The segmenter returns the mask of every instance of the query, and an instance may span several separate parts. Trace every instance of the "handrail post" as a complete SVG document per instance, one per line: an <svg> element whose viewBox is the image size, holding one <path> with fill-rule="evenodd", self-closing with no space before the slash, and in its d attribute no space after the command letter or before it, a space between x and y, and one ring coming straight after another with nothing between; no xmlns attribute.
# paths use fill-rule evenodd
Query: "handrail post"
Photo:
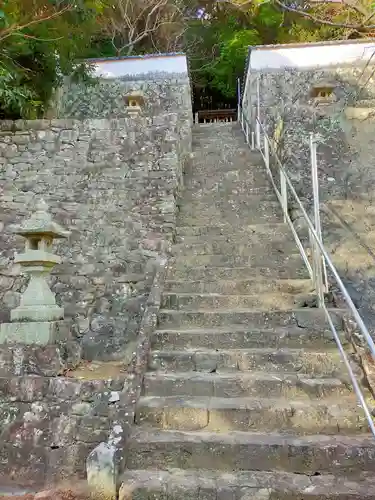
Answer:
<svg viewBox="0 0 375 500"><path fill-rule="evenodd" d="M257 86L256 90L257 94L257 119L260 123L260 77L258 73L257 80Z"/></svg>
<svg viewBox="0 0 375 500"><path fill-rule="evenodd" d="M316 270L316 265L315 252L316 254L315 247L315 239L310 228L309 229L309 241L311 250L312 266L312 274L311 278L312 280L312 284L315 290L317 290L316 275L317 275Z"/></svg>
<svg viewBox="0 0 375 500"><path fill-rule="evenodd" d="M284 220L284 222L287 222L288 202L287 187L287 182L283 171L280 168L280 187L281 195Z"/></svg>
<svg viewBox="0 0 375 500"><path fill-rule="evenodd" d="M256 88L257 93L256 114L256 139L257 149L260 150L261 148L261 136L260 115L260 77L258 73L257 80L257 90Z"/></svg>
<svg viewBox="0 0 375 500"><path fill-rule="evenodd" d="M264 136L264 151L265 163L267 171L269 171L270 167L270 160L269 145L267 135L266 137L266 133Z"/></svg>
<svg viewBox="0 0 375 500"><path fill-rule="evenodd" d="M256 146L259 151L261 148L261 129L259 120L257 118L256 123Z"/></svg>
<svg viewBox="0 0 375 500"><path fill-rule="evenodd" d="M315 138L312 133L310 135L311 170L312 174L313 200L314 220L315 230L321 243L322 243L320 212L319 191L317 160L317 146ZM324 293L323 270L325 266L323 263L323 257L317 244L314 238L313 247L313 255L314 265L313 267L315 275L314 279L316 291L318 296L319 307L324 306Z"/></svg>
<svg viewBox="0 0 375 500"><path fill-rule="evenodd" d="M245 136L247 144L249 144L249 126L247 121L246 120L245 127Z"/></svg>
<svg viewBox="0 0 375 500"><path fill-rule="evenodd" d="M255 136L254 131L251 131L251 149L254 150L255 148Z"/></svg>
<svg viewBox="0 0 375 500"><path fill-rule="evenodd" d="M242 124L241 109L242 109L241 104L241 93L240 78L238 78L237 81L237 118L239 122L240 120Z"/></svg>

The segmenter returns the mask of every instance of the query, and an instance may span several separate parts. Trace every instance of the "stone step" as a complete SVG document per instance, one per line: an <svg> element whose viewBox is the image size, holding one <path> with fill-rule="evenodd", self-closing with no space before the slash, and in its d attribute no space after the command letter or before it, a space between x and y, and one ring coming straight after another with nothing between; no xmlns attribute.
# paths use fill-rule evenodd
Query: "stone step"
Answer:
<svg viewBox="0 0 375 500"><path fill-rule="evenodd" d="M236 137L234 137L234 129L228 130L222 128L217 130L214 132L209 133L206 131L200 131L194 132L192 140L194 145L193 149L195 158L200 159L203 157L202 162L203 162L204 157L218 155L217 144L219 136L221 139L225 137L221 144L222 150L226 155L227 152L232 153L232 146L230 143L236 142L235 148L238 152L240 157L253 158L257 159L261 158L260 154L256 151L252 151L245 142L240 134ZM223 166L227 163L230 165L236 165L236 159L233 154L231 153L231 157L227 158L233 161L222 162ZM261 165L260 160L257 164Z"/></svg>
<svg viewBox="0 0 375 500"><path fill-rule="evenodd" d="M213 310L179 311L162 309L159 314L158 323L160 329L167 329L186 326L193 328L202 327L213 327L233 325L246 325L247 328L264 329L292 326L298 326L301 328L308 328L314 331L328 328L328 324L323 310L317 309L302 308L285 311L275 311L271 312L251 310ZM342 330L342 317L343 311L336 309L330 309L331 317L336 327Z"/></svg>
<svg viewBox="0 0 375 500"><path fill-rule="evenodd" d="M248 209L259 210L259 207L267 208L267 206L280 208L280 203L275 193L238 195L234 194L226 198L214 197L209 198L206 194L202 192L202 199L196 198L192 200L187 200L182 193L177 204L182 211L201 210L213 209L222 210L244 209L244 210Z"/></svg>
<svg viewBox="0 0 375 500"><path fill-rule="evenodd" d="M292 260L287 260L283 266L273 267L258 266L254 267L247 266L243 267L231 267L219 266L209 267L201 266L193 268L179 268L177 269L169 266L167 276L169 280L183 280L190 279L194 281L237 280L253 278L289 279L296 278L302 279L308 277L308 272L306 266L300 258L296 261Z"/></svg>
<svg viewBox="0 0 375 500"><path fill-rule="evenodd" d="M250 224L258 224L282 222L283 218L280 208L275 208L275 210L261 211L239 211L241 212L219 211L205 211L200 214L198 212L194 213L179 212L176 224L190 226L200 226L204 224L208 225L215 224L220 221L235 225L243 223Z"/></svg>
<svg viewBox="0 0 375 500"><path fill-rule="evenodd" d="M224 163L212 146L208 152L203 156L196 152L193 153L190 165L186 170L187 177L199 177L205 174L213 175L219 173L233 172L237 171L246 172L260 172L263 176L267 177L267 175L263 160L260 154L252 154L250 150L246 148L239 147L235 155L228 156L226 161Z"/></svg>
<svg viewBox="0 0 375 500"><path fill-rule="evenodd" d="M199 247L210 248L214 249L210 253L217 253L215 249L223 245L232 245L234 249L250 246L256 246L273 243L277 245L281 243L292 246L294 253L297 247L293 237L288 227L283 223L267 223L240 227L232 225L210 226L181 226L177 227L177 233L175 236L175 246L183 247L182 243L188 248L199 251ZM204 253L208 253L206 249Z"/></svg>
<svg viewBox="0 0 375 500"><path fill-rule="evenodd" d="M203 124L201 123L193 125L193 138L194 138L200 135L205 139L209 138L210 136L215 137L217 142L217 134L219 133L221 134L226 133L229 137L233 138L233 135L238 127L237 122L215 122L213 123Z"/></svg>
<svg viewBox="0 0 375 500"><path fill-rule="evenodd" d="M290 254L282 251L276 248L272 248L267 252L263 252L256 254L247 255L227 254L213 254L195 255L177 256L170 260L169 266L175 269L187 269L205 266L212 267L247 267L245 266L270 267L272 268L285 266L289 264L293 264L298 268L303 261L299 253Z"/></svg>
<svg viewBox="0 0 375 500"><path fill-rule="evenodd" d="M193 199L189 199L184 196L184 191L182 191L179 196L177 204L180 209L184 210L188 208L192 209L211 208L223 209L224 208L231 210L233 206L246 208L251 207L256 209L258 205L267 204L275 205L280 208L280 204L276 194L273 192L268 192L259 194L255 193L250 195L246 194L239 195L234 193L226 198L222 198L214 193L207 194L201 191L202 198L198 197L194 197Z"/></svg>
<svg viewBox="0 0 375 500"><path fill-rule="evenodd" d="M309 475L329 473L349 476L367 472L375 473L375 441L372 435L356 436L328 436L324 435L295 437L284 434L268 433L238 432L233 431L226 434L198 431L193 432L165 431L154 429L147 430L143 427L135 430L129 442L126 466L130 469L164 468L199 469L207 469L227 472L248 470L263 471L283 471Z"/></svg>
<svg viewBox="0 0 375 500"><path fill-rule="evenodd" d="M197 281L169 280L165 281L164 291L171 293L199 293L206 294L212 293L241 295L242 294L252 294L273 293L277 292L291 294L306 294L312 292L313 289L311 279L282 279L278 280L272 279L267 280L265 279L240 279L238 280Z"/></svg>
<svg viewBox="0 0 375 500"><path fill-rule="evenodd" d="M209 373L257 371L283 373L308 374L309 376L332 377L336 378L347 372L336 347L324 352L300 349L276 349L268 348L207 350L202 349L190 350L167 350L163 351L153 350L149 358L149 366L151 370L169 372L193 371Z"/></svg>
<svg viewBox="0 0 375 500"><path fill-rule="evenodd" d="M136 423L149 425L161 429L171 429L191 431L202 430L220 433L235 431L284 432L291 434L315 434L322 433L327 435L343 433L348 434L356 434L366 432L368 427L366 418L362 409L358 407L357 399L353 395L338 399L328 398L321 400L308 401L277 398L244 397L240 398L216 397L172 396L161 397L143 396L138 400L136 412Z"/></svg>
<svg viewBox="0 0 375 500"><path fill-rule="evenodd" d="M210 187L218 183L225 184L229 183L233 184L237 183L256 184L259 182L268 182L268 178L265 167L254 165L245 154L242 159L236 158L236 164L234 164L228 169L222 170L217 166L221 166L221 162L218 162L214 154L204 158L204 164L197 159L192 161L191 175L188 175L184 185L197 185L201 183L206 186ZM226 162L225 167L231 166Z"/></svg>
<svg viewBox="0 0 375 500"><path fill-rule="evenodd" d="M252 225L250 224L234 226L229 224L223 224L220 220L216 225L208 226L204 225L198 226L184 226L180 225L176 227L176 235L182 237L209 237L211 242L211 238L215 237L215 240L225 238L225 239L229 238L229 241L240 242L244 239L253 241L257 238L259 238L259 243L265 239L272 241L279 238L286 242L291 236L291 232L287 224L283 223L268 223L261 225ZM205 242L206 238L202 238L194 241L197 243Z"/></svg>
<svg viewBox="0 0 375 500"><path fill-rule="evenodd" d="M243 172L252 171L258 171L266 175L266 172L263 161L259 155L252 155L248 149L243 147L238 149L238 153L233 157L228 157L228 161L223 162L217 154L217 152L212 146L213 142L209 141L206 145L209 149L203 157L196 151L193 152L190 164L185 173L190 177L194 176L198 177L206 173L212 175L219 172L232 172L239 171Z"/></svg>
<svg viewBox="0 0 375 500"><path fill-rule="evenodd" d="M204 180L211 177L218 177L225 181L226 179L233 180L251 179L255 176L262 176L262 178L267 179L267 175L266 170L261 163L257 164L248 157L245 149L244 154L237 156L234 162L228 162L222 163L217 161L217 156L213 151L213 154L206 155L203 161L193 153L193 158L190 167L186 172L186 177L190 180Z"/></svg>
<svg viewBox="0 0 375 500"><path fill-rule="evenodd" d="M319 350L323 350L336 347L336 343L330 330L324 329L312 330L308 328L289 327L285 328L281 327L269 330L263 329L256 329L246 326L230 325L227 327L205 328L199 329L158 330L154 332L152 339L153 348L159 350L166 350L171 347L173 350L198 348L205 349L235 349L270 348L307 348ZM349 345L344 332L338 332L343 345Z"/></svg>
<svg viewBox="0 0 375 500"><path fill-rule="evenodd" d="M358 474L357 478L337 477L330 475L319 475L315 476L272 471L248 471L244 470L227 472L207 470L207 463L206 468L192 469L175 469L161 470L157 469L137 470L128 470L122 475L119 496L119 500L148 500L152 499L167 500L328 500L372 500L375 496L375 481L370 474Z"/></svg>
<svg viewBox="0 0 375 500"><path fill-rule="evenodd" d="M295 399L323 398L327 396L348 396L352 391L347 381L336 378L311 378L307 375L257 372L225 373L182 372L170 373L146 372L144 379L143 392L145 396L188 396L226 398L241 398L246 397L277 398L281 397Z"/></svg>
<svg viewBox="0 0 375 500"><path fill-rule="evenodd" d="M268 195L266 197L260 196L255 196L239 199L235 196L232 198L220 199L216 199L209 201L202 201L196 200L191 202L187 202L183 199L179 205L180 213L185 214L190 214L199 215L200 213L208 215L213 214L231 212L239 212L243 211L247 213L257 212L263 213L268 211L277 212L281 212L281 207L279 201L274 196Z"/></svg>
<svg viewBox="0 0 375 500"><path fill-rule="evenodd" d="M298 295L279 292L265 292L261 294L226 295L213 293L204 293L200 294L186 293L177 293L167 292L163 294L162 303L162 307L166 309L172 309L182 311L193 311L199 309L255 309L271 311L278 310L288 310L298 304Z"/></svg>
<svg viewBox="0 0 375 500"><path fill-rule="evenodd" d="M224 255L250 256L251 255L278 251L279 253L290 254L294 254L298 252L296 244L293 238L289 235L289 239L280 240L269 238L261 238L244 237L239 241L229 241L212 239L207 237L200 237L194 241L183 242L176 244L172 247L172 255L177 256L203 255L207 254Z"/></svg>
<svg viewBox="0 0 375 500"><path fill-rule="evenodd" d="M260 196L274 194L274 189L267 179L257 184L250 182L245 185L225 183L225 184L218 182L209 188L207 186L195 185L189 185L185 187L182 193L182 198L186 201L200 199L200 200L207 201L214 199L225 198L229 198L235 196L242 198L254 195Z"/></svg>
<svg viewBox="0 0 375 500"><path fill-rule="evenodd" d="M186 204L200 201L208 205L210 200L218 202L221 200L232 200L236 199L237 203L241 201L248 204L251 203L252 199L263 198L277 202L278 199L266 174L263 170L241 173L237 176L227 175L231 172L219 170L213 165L210 171L202 171L200 174L184 175L184 187L180 195ZM226 193L226 196L221 198L217 195ZM194 196L193 190L197 191Z"/></svg>
<svg viewBox="0 0 375 500"><path fill-rule="evenodd" d="M249 198L250 198L252 194L260 195L273 193L269 187L267 190L268 182L265 174L251 176L247 179L235 179L223 178L223 176L218 174L216 177L206 177L204 176L200 179L191 180L185 184L185 190L183 196L185 201L188 201L192 191L196 191L197 195L193 198L196 198L200 192L200 196L204 195L214 197L218 194L222 194L224 199L239 195L243 195L247 193Z"/></svg>

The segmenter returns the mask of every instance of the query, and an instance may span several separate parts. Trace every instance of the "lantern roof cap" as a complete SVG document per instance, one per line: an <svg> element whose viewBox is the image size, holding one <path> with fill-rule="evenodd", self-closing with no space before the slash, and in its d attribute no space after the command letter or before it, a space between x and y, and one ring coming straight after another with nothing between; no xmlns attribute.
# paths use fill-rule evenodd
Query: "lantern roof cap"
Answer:
<svg viewBox="0 0 375 500"><path fill-rule="evenodd" d="M65 238L69 236L70 232L66 230L52 220L51 214L48 211L48 206L44 200L40 199L35 206L35 210L29 219L27 219L19 224L12 227L12 231L16 234L23 236L27 238L39 235L42 236L48 236L52 238Z"/></svg>

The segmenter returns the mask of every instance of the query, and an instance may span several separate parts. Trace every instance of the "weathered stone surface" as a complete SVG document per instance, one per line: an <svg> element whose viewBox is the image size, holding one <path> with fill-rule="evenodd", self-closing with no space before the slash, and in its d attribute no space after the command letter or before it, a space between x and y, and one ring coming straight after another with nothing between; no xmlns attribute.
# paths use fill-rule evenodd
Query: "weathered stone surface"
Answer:
<svg viewBox="0 0 375 500"><path fill-rule="evenodd" d="M215 126L197 129L194 168L187 174L181 208L193 198L205 198L193 218L180 217L178 257L169 263L168 290L164 290L157 331L153 334L148 373L144 376L143 391L136 408L136 424L129 441L122 491L130 492L130 498L152 498L213 500L285 500L368 499L371 488L375 447L367 428L367 422L348 381L348 375L324 313L304 298L298 306L295 301L304 290L301 286L299 255L288 263L288 285L268 280L270 267L277 271L285 270L289 247L280 241L280 230L272 231L276 222L267 222L257 233L270 235L266 244L246 244L252 237L251 225L245 226L260 202L260 196L269 196L266 190L262 194L249 192L244 172L254 171L253 181L261 187L262 180L252 162L255 158L236 134L234 127ZM333 322L344 339L342 310L329 307ZM246 194L248 200L246 209L240 210L233 204L238 223L233 225L232 200ZM207 227L207 211L218 226ZM233 163L238 164L240 174L234 176L230 168ZM364 393L371 407L374 401L364 387ZM221 198L231 200L223 207ZM253 271L258 262L262 272ZM190 240L183 249L184 236ZM226 166L231 175L223 176ZM344 342L345 349L350 349L350 343ZM245 271L251 266L252 276ZM232 243L225 248L226 239Z"/></svg>
<svg viewBox="0 0 375 500"><path fill-rule="evenodd" d="M137 422L147 424L156 428L192 431L201 430L220 433L232 431L285 432L335 435L339 433L362 433L366 428L366 420L361 410L357 409L357 400L350 395L336 400L333 396L329 402L319 401L322 396L317 395L315 401L305 401L294 399L286 400L282 397L274 398L262 398L258 393L254 399L246 396L242 398L230 397L200 397L192 393L191 397L187 395L177 396L148 396L140 398L138 405Z"/></svg>
<svg viewBox="0 0 375 500"><path fill-rule="evenodd" d="M348 386L343 380L331 378L311 378L305 375L287 374L278 373L277 377L272 374L256 371L248 372L231 372L227 373L221 372L219 377L216 373L193 373L189 372L169 373L156 373L150 372L145 375L144 384L144 392L146 396L150 395L163 397L168 396L183 396L187 394L193 394L198 397L248 397L255 396L263 398L284 397L291 400L306 401L313 397L334 396L345 396L351 394Z"/></svg>
<svg viewBox="0 0 375 500"><path fill-rule="evenodd" d="M121 426L121 438L126 438L129 424L126 423L126 414L131 415L135 400L134 385L129 385L126 374L115 377L113 372L112 378L87 380L78 378L33 376L27 375L14 377L0 378L0 437L2 443L6 443L2 452L1 473L12 477L16 475L26 481L38 481L43 482L53 480L71 479L72 476L83 477L85 473L85 462L88 454L98 443L106 441L119 427L117 422L124 422ZM121 461L116 454L116 460Z"/></svg>
<svg viewBox="0 0 375 500"><path fill-rule="evenodd" d="M286 500L297 498L303 500L308 499L323 500L327 498L334 499L361 498L370 500L374 492L374 481L370 475L364 476L360 483L347 478L339 478L331 476L312 476L274 471L263 472L259 471L228 472L192 470L169 469L168 471L127 471L123 476L123 481L120 490L120 500L129 500L134 498L144 500L151 498L166 499L175 499L224 500L246 500L250 499L259 500L275 499Z"/></svg>
<svg viewBox="0 0 375 500"><path fill-rule="evenodd" d="M375 297L374 276L374 170L368 166L373 163L374 139L374 68L372 60L366 66L359 62L344 66L309 68L302 70L284 69L260 73L260 107L261 119L271 137L277 139L278 153L308 213L312 216L312 192L309 135L311 131L318 136L318 170L323 240L354 302L372 333L374 331L375 317L372 305ZM254 121L256 114L256 88L257 72L252 72L249 79L243 104L247 117ZM330 103L322 104L312 97L312 89L321 82L329 80L335 99ZM306 232L306 223L294 199L289 196L289 213L299 234Z"/></svg>
<svg viewBox="0 0 375 500"><path fill-rule="evenodd" d="M29 345L46 345L71 339L71 321L59 321L57 322L41 322L3 323L0 327L0 344L9 343L19 343Z"/></svg>
<svg viewBox="0 0 375 500"><path fill-rule="evenodd" d="M304 436L298 437L282 434L272 433L240 432L214 433L198 431L192 432L152 430L143 429L136 430L130 444L129 453L126 464L129 469L158 469L162 463L164 468L195 469L205 469L210 463L210 469L228 472L235 470L239 471L253 470L265 471L276 470L311 475L318 471L322 475L327 474L357 476L366 471L372 474L374 469L373 459L375 450L371 437L367 434L363 437L329 436Z"/></svg>
<svg viewBox="0 0 375 500"><path fill-rule="evenodd" d="M9 232L9 226L24 219L37 198L43 195L50 208L53 219L72 232L68 242L61 242L56 252L63 259L48 281L71 326L72 340L38 347L38 336L28 337L30 345L10 343L0 349L0 440L4 445L0 452L0 473L17 480L46 482L85 477L87 456L101 443L108 444L115 429L122 428L121 439L125 440L134 421L135 405L141 390L141 376L147 365L150 335L155 327L165 269L165 255L173 238L176 222L178 193L182 185L182 174L191 149L191 107L189 83L186 79L180 82L150 84L145 111L141 116L125 116L122 83L103 93L101 85L89 96L73 90L61 106L61 119L8 122L1 122L0 153L0 244L2 252L0 263L0 322L9 322L9 310L19 305L20 296L26 287L26 280L13 260L14 252L22 248L22 241ZM113 467L121 467L123 457L121 440L113 453ZM48 340L62 340L59 335L51 335Z"/></svg>
<svg viewBox="0 0 375 500"><path fill-rule="evenodd" d="M135 340L154 274L153 260L166 251L174 230L176 217L176 199L189 146L181 142L179 121L176 114L159 110L163 114L155 123L147 117L113 119L69 120L55 120L41 123L17 122L17 127L24 135L27 151L22 151L12 131L0 137L0 156L5 162L0 173L0 181L4 194L0 202L1 217L4 228L0 235L2 249L0 295L4 305L1 312L5 322L9 322L9 309L18 305L19 295L25 288L26 280L13 263L14 251L22 249L22 242L9 233L8 226L25 218L36 196L42 193L56 222L72 231L69 241L61 243L57 251L64 262L56 268L50 280L51 289L56 295L58 304L65 307L65 317L74 319L78 338L83 346L83 356L87 359L115 359L123 356L129 342ZM40 145L41 152L34 149L35 144Z"/></svg>
<svg viewBox="0 0 375 500"><path fill-rule="evenodd" d="M76 367L79 362L79 345L75 342L71 344L67 342L53 344L40 346L11 343L0 346L0 377L29 375L52 376L62 375L65 371Z"/></svg>
<svg viewBox="0 0 375 500"><path fill-rule="evenodd" d="M309 308L269 311L260 311L249 309L242 309L233 307L227 310L223 309L216 310L212 309L202 310L197 309L189 311L183 311L171 309L164 309L159 316L159 324L161 328L166 329L176 328L177 326L186 327L193 325L197 327L223 327L231 325L247 325L251 324L254 328L299 326L301 328L310 328L315 331L319 329L328 330L329 327L324 312L315 308L309 309ZM338 328L342 328L342 319L339 311L332 310L332 316L333 322Z"/></svg>
<svg viewBox="0 0 375 500"><path fill-rule="evenodd" d="M116 498L117 490L116 483L117 479L116 470L116 458L115 456L116 448L102 441L89 455L86 462L87 478L90 488L95 496L95 494L111 499Z"/></svg>

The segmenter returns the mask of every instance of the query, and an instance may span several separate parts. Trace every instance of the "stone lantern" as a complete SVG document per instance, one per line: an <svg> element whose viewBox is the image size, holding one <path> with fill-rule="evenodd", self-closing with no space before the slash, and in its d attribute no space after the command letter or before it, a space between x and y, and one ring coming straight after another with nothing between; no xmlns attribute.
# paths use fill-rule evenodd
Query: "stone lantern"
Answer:
<svg viewBox="0 0 375 500"><path fill-rule="evenodd" d="M14 262L20 265L23 273L27 273L30 277L28 285L21 297L19 306L10 311L11 322L0 324L0 358L4 359L3 352L7 353L6 363L0 364L0 370L1 376L29 374L52 376L63 374L66 369L76 366L79 361L79 347L72 337L72 319L64 320L64 310L56 304L55 296L50 289L47 280L50 273L54 266L61 262L61 258L52 252L52 243L54 239L67 237L70 233L62 228L52 220L45 202L41 200L36 204L35 211L30 218L19 225L11 227L13 232L25 238L25 251L15 255Z"/></svg>
<svg viewBox="0 0 375 500"><path fill-rule="evenodd" d="M125 101L127 108L128 114L131 116L135 116L139 115L142 111L142 105L143 107L145 101L143 92L140 90L135 90L128 93L125 97Z"/></svg>
<svg viewBox="0 0 375 500"><path fill-rule="evenodd" d="M21 298L20 305L11 311L11 321L34 322L56 321L64 318L64 310L56 305L55 298L47 283L47 279L53 267L62 262L60 257L52 253L52 243L55 238L66 238L70 234L53 221L48 211L48 207L42 199L36 206L36 210L31 217L20 225L13 228L13 232L25 238L25 253L16 254L14 262L20 264L22 271L30 275L29 283Z"/></svg>

